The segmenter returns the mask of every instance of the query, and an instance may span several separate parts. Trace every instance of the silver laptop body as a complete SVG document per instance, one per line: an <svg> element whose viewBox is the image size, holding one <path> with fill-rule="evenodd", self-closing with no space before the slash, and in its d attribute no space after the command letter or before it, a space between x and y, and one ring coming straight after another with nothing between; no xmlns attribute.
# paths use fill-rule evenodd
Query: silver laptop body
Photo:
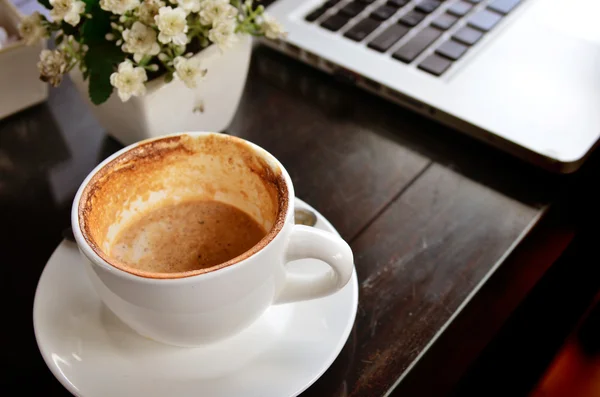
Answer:
<svg viewBox="0 0 600 397"><path fill-rule="evenodd" d="M284 41L266 43L326 72L336 74L367 90L550 170L566 173L575 171L590 153L600 135L600 0L374 0L277 0L267 10L283 24L288 33Z"/></svg>

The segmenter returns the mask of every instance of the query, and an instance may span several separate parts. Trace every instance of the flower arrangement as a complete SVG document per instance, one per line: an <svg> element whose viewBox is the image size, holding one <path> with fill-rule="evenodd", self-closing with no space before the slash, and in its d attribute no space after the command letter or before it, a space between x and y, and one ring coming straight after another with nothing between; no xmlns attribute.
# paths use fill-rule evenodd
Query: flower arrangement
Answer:
<svg viewBox="0 0 600 397"><path fill-rule="evenodd" d="M76 67L80 68L84 78L88 81L90 99L95 104L101 104L109 98L115 87L121 100L126 102L132 96L141 96L145 94L147 81L164 76L166 83L176 78L192 89L208 73L193 55L211 44L216 44L222 51L230 48L238 38L238 34L263 35L271 39L277 39L285 35L281 25L266 13L262 5L256 6L252 0L40 0L41 4L50 10L51 22L37 12L25 18L19 27L19 33L26 43L31 45L55 33L56 49L42 51L38 65L41 79L55 86L59 85L64 74Z"/></svg>

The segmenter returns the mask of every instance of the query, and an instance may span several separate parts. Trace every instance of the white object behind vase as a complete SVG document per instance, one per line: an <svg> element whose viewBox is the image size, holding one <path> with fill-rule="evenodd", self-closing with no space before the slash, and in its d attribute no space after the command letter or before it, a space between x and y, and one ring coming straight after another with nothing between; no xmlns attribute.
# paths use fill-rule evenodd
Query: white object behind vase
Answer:
<svg viewBox="0 0 600 397"><path fill-rule="evenodd" d="M28 107L46 100L48 95L48 88L46 83L40 81L37 64L41 50L47 46L45 40L28 47L22 39L17 41L9 43L4 47L0 49L0 120ZM18 37L17 28L24 15L8 0L0 0L0 25L6 30L9 37Z"/></svg>
<svg viewBox="0 0 600 397"><path fill-rule="evenodd" d="M231 122L239 103L247 76L252 47L251 36L239 36L238 42L230 49L222 51L215 45L210 46L193 57L201 59L201 66L209 71L205 77L194 90L187 87L180 81L175 79L167 85L162 78L155 79L147 84L147 94L142 97L132 97L128 102L122 102L115 91L107 101L99 106L93 105L89 99L87 83L78 69L70 73L71 78L82 95L90 105L93 113L109 134L126 146L141 140L171 133L202 130L219 132L224 130Z"/></svg>

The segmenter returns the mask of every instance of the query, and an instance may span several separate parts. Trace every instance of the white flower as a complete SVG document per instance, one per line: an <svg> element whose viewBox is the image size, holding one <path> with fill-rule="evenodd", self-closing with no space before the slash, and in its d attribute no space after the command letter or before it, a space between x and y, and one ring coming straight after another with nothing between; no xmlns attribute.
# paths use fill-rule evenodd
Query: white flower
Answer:
<svg viewBox="0 0 600 397"><path fill-rule="evenodd" d="M85 8L85 3L81 1L77 0L49 0L49 1L53 8L50 12L50 16L55 22L59 22L64 21L73 26L76 26L80 21L80 14L84 12Z"/></svg>
<svg viewBox="0 0 600 397"><path fill-rule="evenodd" d="M129 100L131 96L141 96L145 94L146 88L144 84L147 80L146 71L141 67L133 67L133 64L129 61L124 61L118 66L118 71L110 75L110 83L118 90L118 94L121 100L125 102Z"/></svg>
<svg viewBox="0 0 600 397"><path fill-rule="evenodd" d="M212 26L218 21L225 19L231 19L235 18L238 14L238 9L229 4L229 0L204 0L201 4L199 15L200 15L200 21L203 25Z"/></svg>
<svg viewBox="0 0 600 397"><path fill-rule="evenodd" d="M234 19L222 19L214 22L213 27L209 32L208 37L210 41L216 44L223 50L231 47L237 40L237 38L235 34L236 22Z"/></svg>
<svg viewBox="0 0 600 397"><path fill-rule="evenodd" d="M56 87L60 84L62 77L66 71L68 64L67 60L64 54L58 50L49 50L45 49L40 54L40 60L37 65L40 72L40 79L45 82L49 82L52 86Z"/></svg>
<svg viewBox="0 0 600 397"><path fill-rule="evenodd" d="M285 30L281 24L271 16L266 13L262 15L262 20L260 26L261 30L267 38L272 39L278 39L283 38L286 34Z"/></svg>
<svg viewBox="0 0 600 397"><path fill-rule="evenodd" d="M174 9L170 7L161 7L158 14L155 18L156 23L160 32L158 38L160 42L166 44L170 42L179 45L183 45L187 44L188 39L186 34L188 30L188 27L186 21L186 13L182 8L178 7Z"/></svg>
<svg viewBox="0 0 600 397"><path fill-rule="evenodd" d="M31 45L35 44L48 35L46 28L44 27L42 23L44 20L40 13L36 11L32 14L28 16L24 17L19 27L19 32L20 36L24 39L27 45Z"/></svg>
<svg viewBox="0 0 600 397"><path fill-rule="evenodd" d="M87 51L88 47L87 45L83 45L83 46L78 42L76 40L74 36L72 35L64 35L63 38L62 42L57 48L65 53L70 53L68 52L73 51L78 52L83 47L84 51Z"/></svg>
<svg viewBox="0 0 600 397"><path fill-rule="evenodd" d="M155 17L158 13L160 8L165 6L164 2L160 0L144 0L141 4L137 11L137 15L141 22L149 26L155 24Z"/></svg>
<svg viewBox="0 0 600 397"><path fill-rule="evenodd" d="M122 47L123 52L134 53L134 60L139 63L145 55L157 55L160 51L160 47L156 40L157 36L156 31L140 22L136 21L133 25L131 29L126 29L123 33L123 38L125 42Z"/></svg>
<svg viewBox="0 0 600 397"><path fill-rule="evenodd" d="M201 6L201 0L173 0L173 2L177 4L188 14L192 12L196 13L200 10Z"/></svg>
<svg viewBox="0 0 600 397"><path fill-rule="evenodd" d="M118 15L122 15L129 11L134 9L141 4L139 0L100 0L100 7L104 10Z"/></svg>
<svg viewBox="0 0 600 397"><path fill-rule="evenodd" d="M206 75L207 71L206 69L202 69L200 64L200 60L196 58L187 59L183 57L178 57L174 60L175 72L175 76L181 80L189 88L194 88L197 86L197 82Z"/></svg>

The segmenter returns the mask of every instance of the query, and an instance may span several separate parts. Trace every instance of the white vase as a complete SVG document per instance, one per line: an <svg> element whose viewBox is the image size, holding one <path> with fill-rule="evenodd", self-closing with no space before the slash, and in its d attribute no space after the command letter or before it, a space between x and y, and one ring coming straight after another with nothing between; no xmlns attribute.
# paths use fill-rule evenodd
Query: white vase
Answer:
<svg viewBox="0 0 600 397"><path fill-rule="evenodd" d="M245 35L239 37L238 42L230 49L222 51L215 45L211 45L194 56L200 59L202 67L207 69L208 73L195 89L188 88L180 81L176 79L166 84L161 77L147 83L147 94L142 97L131 97L129 101L122 102L115 91L106 102L98 106L92 104L89 98L87 81L84 81L81 72L77 69L70 73L71 78L82 95L90 105L93 113L109 134L125 145L145 139L176 132L201 131L221 132L229 125L239 104L247 76L252 47L252 38Z"/></svg>

